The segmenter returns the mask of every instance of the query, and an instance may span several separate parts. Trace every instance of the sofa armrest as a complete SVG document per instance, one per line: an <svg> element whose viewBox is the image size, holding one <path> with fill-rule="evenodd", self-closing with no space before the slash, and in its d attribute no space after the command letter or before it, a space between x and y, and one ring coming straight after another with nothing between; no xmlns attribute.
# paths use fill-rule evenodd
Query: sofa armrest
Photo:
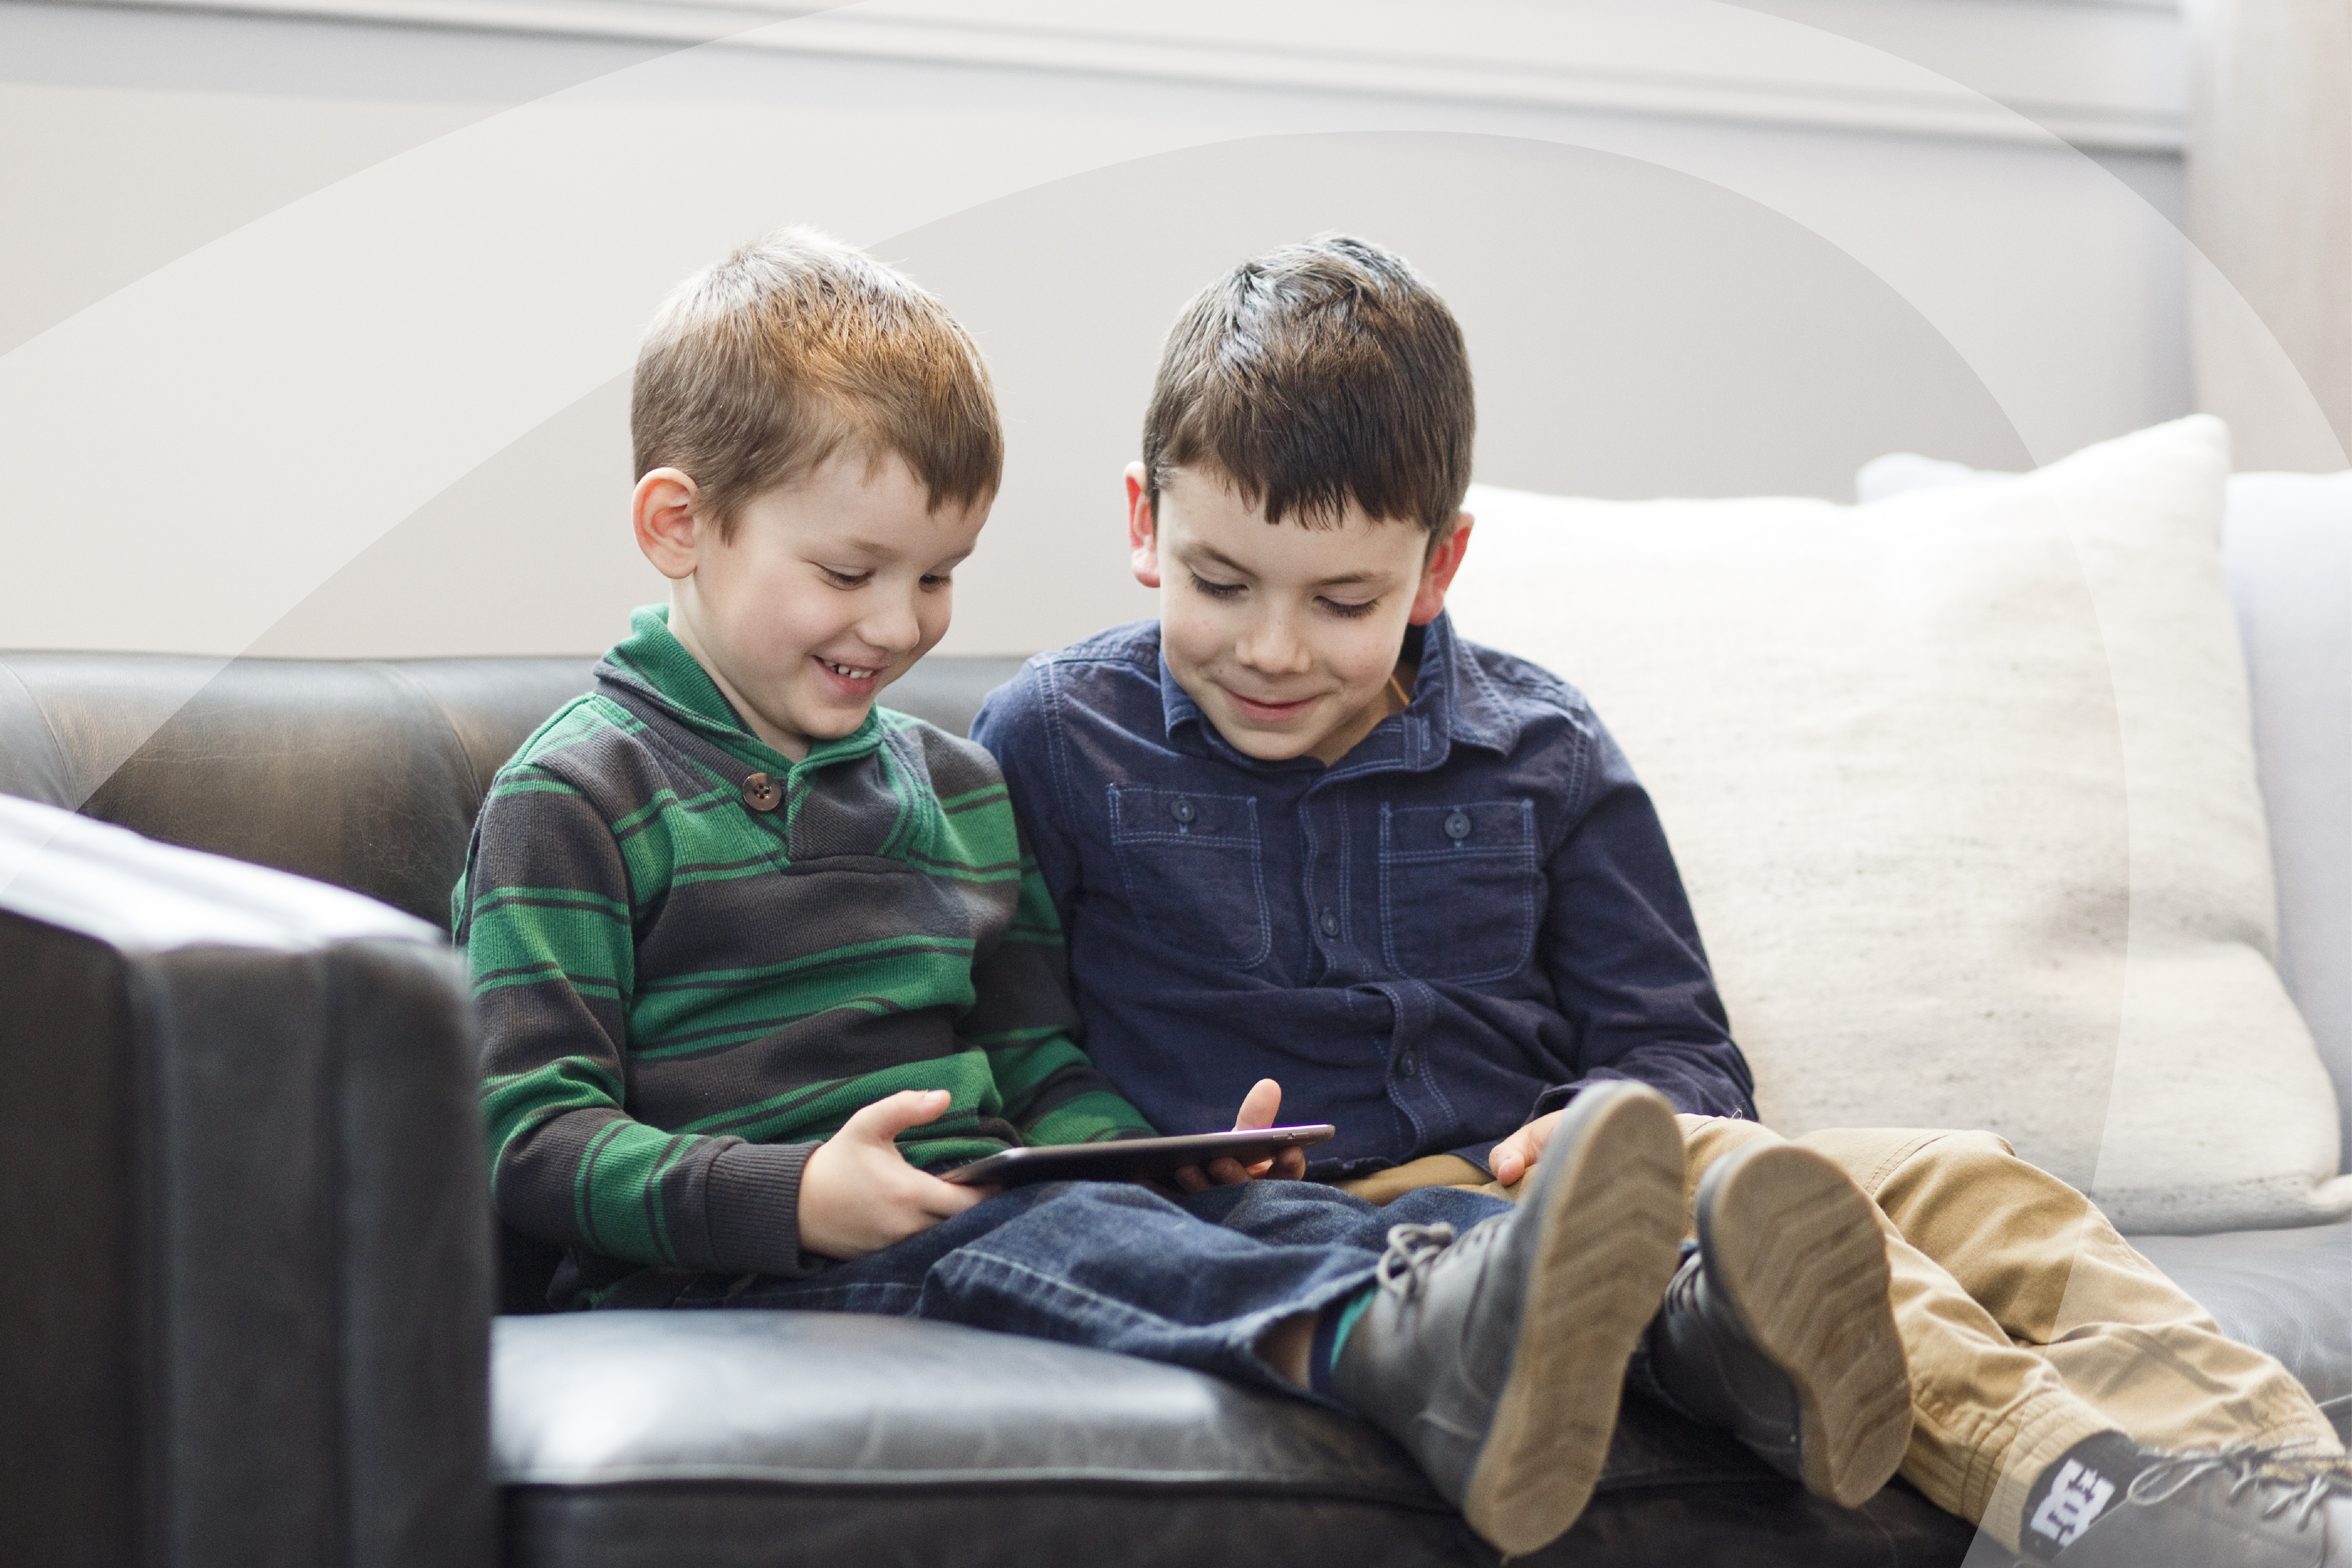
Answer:
<svg viewBox="0 0 2352 1568"><path fill-rule="evenodd" d="M487 1353L491 1279L469 1014L459 970L437 932L373 901L297 878L166 846L26 801L0 800L0 1243L18 1276L0 1298L0 1337L21 1352L0 1358L0 1531L31 1560L64 1563L447 1565L487 1568L496 1546L487 1456Z"/></svg>

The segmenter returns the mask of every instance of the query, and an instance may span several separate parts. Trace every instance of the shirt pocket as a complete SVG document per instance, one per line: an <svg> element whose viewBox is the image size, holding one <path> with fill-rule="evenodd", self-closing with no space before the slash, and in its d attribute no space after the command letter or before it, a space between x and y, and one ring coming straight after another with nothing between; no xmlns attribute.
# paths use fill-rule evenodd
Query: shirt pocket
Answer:
<svg viewBox="0 0 2352 1568"><path fill-rule="evenodd" d="M1492 981L1516 973L1529 962L1538 924L1538 886L1533 802L1522 799L1467 803L1445 806L1381 807L1380 853L1381 934L1386 961L1398 974L1423 980Z"/></svg>
<svg viewBox="0 0 2352 1568"><path fill-rule="evenodd" d="M1150 935L1184 952L1242 969L1262 963L1270 951L1270 927L1255 798L1114 784L1108 788L1111 837L1129 903L1139 925Z"/></svg>

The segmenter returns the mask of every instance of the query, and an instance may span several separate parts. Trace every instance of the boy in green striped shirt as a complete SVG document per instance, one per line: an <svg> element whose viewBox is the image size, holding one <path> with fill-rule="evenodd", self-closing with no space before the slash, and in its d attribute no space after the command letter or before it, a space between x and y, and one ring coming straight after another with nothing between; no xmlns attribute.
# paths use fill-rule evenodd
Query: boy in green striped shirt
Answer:
<svg viewBox="0 0 2352 1568"><path fill-rule="evenodd" d="M930 296L858 253L794 231L744 248L682 286L662 308L639 354L633 401L637 542L674 588L597 667L595 689L551 718L493 782L452 905L480 1009L493 1197L506 1223L565 1252L552 1293L560 1306L790 1307L927 1316L1188 1364L1357 1412L1399 1440L1492 1545L1525 1553L1565 1531L1588 1497L1614 1422L1622 1366L1675 1267L1682 1225L1681 1141L1664 1100L1633 1084L1579 1097L1517 1205L1475 1191L1434 1187L1379 1209L1333 1188L1293 1181L1238 1181L1174 1196L1130 1184L1066 1183L992 1194L931 1173L1012 1145L1109 1140L1152 1131L1078 1049L1057 915L1022 840L996 765L982 749L875 703L947 630L951 572L973 549L999 480L1002 442L986 374L970 340ZM1268 1125L1280 1090L1261 1082L1239 1120Z"/></svg>

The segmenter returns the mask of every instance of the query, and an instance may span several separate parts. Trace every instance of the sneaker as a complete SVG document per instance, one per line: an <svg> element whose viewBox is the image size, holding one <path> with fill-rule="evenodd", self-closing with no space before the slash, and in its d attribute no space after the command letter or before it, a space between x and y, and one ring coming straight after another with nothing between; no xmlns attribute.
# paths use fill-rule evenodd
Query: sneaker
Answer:
<svg viewBox="0 0 2352 1568"><path fill-rule="evenodd" d="M1907 1449L1912 1416L1906 1363L1891 1311L1886 1247L1873 1203L1833 1163L1801 1145L1780 1142L1748 1145L1713 1166L1701 1181L1696 1198L1697 1247L1676 1273L1644 1341L1649 1376L1669 1404L1703 1422L1727 1429L1768 1462L1813 1492L1852 1509L1876 1493L1895 1472Z"/></svg>
<svg viewBox="0 0 2352 1568"><path fill-rule="evenodd" d="M1644 1086L1615 1081L1580 1091L1548 1144L1513 1212L1485 1220L1454 1240L1450 1226L1394 1226L1370 1302L1348 1338L1331 1375L1334 1394L1403 1446L1482 1539L1508 1557L1534 1552L1565 1531L1583 1510L1610 1446L1627 1362L1675 1266L1682 1227L1683 1145L1668 1102Z"/></svg>
<svg viewBox="0 0 2352 1568"><path fill-rule="evenodd" d="M2242 1444L2219 1452L2166 1455L2147 1467L2126 1488L2122 1500L2105 1507L2054 1559L2058 1568L2343 1568L2352 1564L2352 1482L2344 1455L2310 1455L2299 1445L2263 1447Z"/></svg>

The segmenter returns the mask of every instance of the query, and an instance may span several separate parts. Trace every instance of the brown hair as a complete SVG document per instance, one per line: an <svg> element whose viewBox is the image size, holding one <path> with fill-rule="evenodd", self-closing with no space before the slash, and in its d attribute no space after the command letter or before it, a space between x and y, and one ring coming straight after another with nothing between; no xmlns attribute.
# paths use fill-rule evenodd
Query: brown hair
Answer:
<svg viewBox="0 0 2352 1568"><path fill-rule="evenodd" d="M927 489L930 507L972 505L993 496L1001 479L1003 442L990 379L975 344L934 296L860 252L809 229L792 227L745 246L673 289L648 327L635 368L631 416L635 473L670 466L689 475L723 537L731 535L740 506L761 493L799 479L845 448L873 461L895 452Z"/></svg>
<svg viewBox="0 0 2352 1568"><path fill-rule="evenodd" d="M1352 500L1375 520L1412 520L1438 540L1450 527L1470 480L1475 421L1472 377L1460 328L1441 299L1402 257L1360 238L1327 234L1245 261L1191 300L1170 331L1145 421L1142 455L1153 506L1171 469L1202 463L1217 468L1273 523L1293 513L1305 525L1336 524Z"/></svg>

